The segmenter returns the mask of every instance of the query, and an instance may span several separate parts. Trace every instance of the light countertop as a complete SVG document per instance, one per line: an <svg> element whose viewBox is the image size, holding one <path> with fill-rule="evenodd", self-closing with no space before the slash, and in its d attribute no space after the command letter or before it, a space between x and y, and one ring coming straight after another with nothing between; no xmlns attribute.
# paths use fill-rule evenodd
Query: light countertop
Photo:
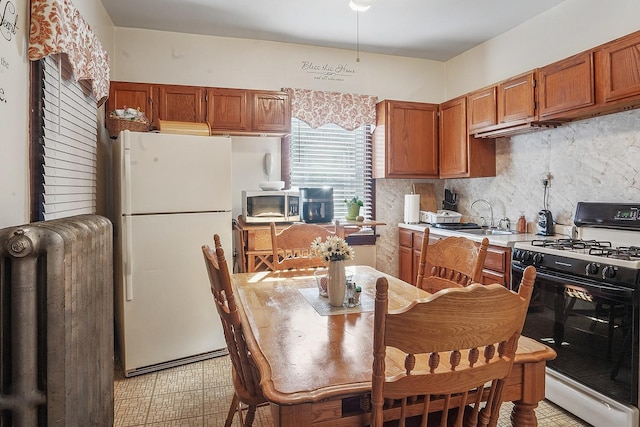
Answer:
<svg viewBox="0 0 640 427"><path fill-rule="evenodd" d="M430 228L430 234L445 236L456 236L465 237L475 241L481 242L484 237L488 238L490 244L495 246L512 247L516 242L543 239L546 237L530 233L522 233L503 235L477 235L455 230L448 230L439 228L431 227L430 224L424 223L409 224L405 223L399 223L398 227L416 231L423 232L425 228Z"/></svg>

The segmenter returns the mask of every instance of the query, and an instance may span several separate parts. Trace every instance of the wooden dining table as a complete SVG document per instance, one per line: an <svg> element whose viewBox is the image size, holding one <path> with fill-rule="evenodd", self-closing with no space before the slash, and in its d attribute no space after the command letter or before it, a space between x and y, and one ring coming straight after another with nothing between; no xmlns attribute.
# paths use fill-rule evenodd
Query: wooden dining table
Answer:
<svg viewBox="0 0 640 427"><path fill-rule="evenodd" d="M377 279L383 275L389 282L389 310L400 308L417 299L425 298L431 295L405 282L367 266L347 266L347 272L361 289L360 305L352 308L330 306L326 297L319 296L313 271L299 272L258 272L233 274L231 278L248 347L261 375L261 386L265 397L270 403L274 426L369 426L371 384L373 353L372 349L375 285ZM513 426L537 426L537 421L534 410L545 395L545 362L556 357L553 349L527 337L521 337L512 370L504 390L504 400L514 402L511 418ZM429 406L437 410L437 403Z"/></svg>

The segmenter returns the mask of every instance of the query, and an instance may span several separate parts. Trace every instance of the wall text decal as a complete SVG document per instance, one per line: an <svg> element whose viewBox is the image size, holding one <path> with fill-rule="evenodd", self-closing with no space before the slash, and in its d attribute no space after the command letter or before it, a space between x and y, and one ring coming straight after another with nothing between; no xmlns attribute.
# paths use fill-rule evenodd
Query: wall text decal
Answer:
<svg viewBox="0 0 640 427"><path fill-rule="evenodd" d="M350 67L346 64L328 64L330 63L320 64L314 63L310 61L302 61L301 70L312 75L315 80L320 80L343 81L347 78L355 75L356 71L355 69Z"/></svg>
<svg viewBox="0 0 640 427"><path fill-rule="evenodd" d="M0 32L5 40L10 41L16 35L18 28L18 16L15 5L11 1L6 1L4 5L2 5L2 0L0 0Z"/></svg>
<svg viewBox="0 0 640 427"><path fill-rule="evenodd" d="M9 69L9 63L7 59L6 60L4 56L0 58L0 76L3 72L3 69ZM3 103L7 103L7 100L5 94L4 87L0 87L0 102Z"/></svg>

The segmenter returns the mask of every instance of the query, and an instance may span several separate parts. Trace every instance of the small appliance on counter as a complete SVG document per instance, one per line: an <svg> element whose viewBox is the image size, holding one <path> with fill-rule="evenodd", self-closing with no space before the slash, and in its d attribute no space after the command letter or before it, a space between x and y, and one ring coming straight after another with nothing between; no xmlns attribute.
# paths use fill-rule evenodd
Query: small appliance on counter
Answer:
<svg viewBox="0 0 640 427"><path fill-rule="evenodd" d="M458 195L450 190L449 189L445 189L444 194L444 199L442 205L443 210L456 211L458 200Z"/></svg>
<svg viewBox="0 0 640 427"><path fill-rule="evenodd" d="M538 212L537 235L550 236L555 234L554 230L552 213L548 210L544 209Z"/></svg>
<svg viewBox="0 0 640 427"><path fill-rule="evenodd" d="M436 212L420 211L420 222L433 224L450 223L460 223L462 214L454 211L448 210L439 210Z"/></svg>
<svg viewBox="0 0 640 427"><path fill-rule="evenodd" d="M544 188L543 199L543 209L538 212L537 235L550 236L555 234L552 214L550 210L548 210L548 202L547 204L548 196L549 180L551 175L547 174L542 180Z"/></svg>
<svg viewBox="0 0 640 427"><path fill-rule="evenodd" d="M300 213L299 209L300 201L300 193L295 190L289 190L267 191L263 190L261 191L242 191L242 204L243 220L247 223L267 223L274 222L278 223L295 222L300 221Z"/></svg>
<svg viewBox="0 0 640 427"><path fill-rule="evenodd" d="M334 212L333 187L319 187L317 188L300 188L300 195L302 207L301 212L300 219L307 223L328 223L334 220Z"/></svg>

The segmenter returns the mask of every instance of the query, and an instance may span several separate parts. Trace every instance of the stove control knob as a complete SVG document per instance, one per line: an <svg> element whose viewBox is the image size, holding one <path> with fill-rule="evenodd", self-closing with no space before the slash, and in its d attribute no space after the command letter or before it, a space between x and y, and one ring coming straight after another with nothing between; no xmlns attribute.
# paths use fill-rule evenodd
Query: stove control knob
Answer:
<svg viewBox="0 0 640 427"><path fill-rule="evenodd" d="M524 255L526 251L519 249L515 249L513 254L513 258L518 261L523 261L524 259Z"/></svg>
<svg viewBox="0 0 640 427"><path fill-rule="evenodd" d="M615 277L616 275L616 268L613 266L606 266L602 271L602 278L605 279L611 279Z"/></svg>
<svg viewBox="0 0 640 427"><path fill-rule="evenodd" d="M544 255L540 253L535 253L533 256L533 261L534 265L539 264L542 262Z"/></svg>
<svg viewBox="0 0 640 427"><path fill-rule="evenodd" d="M523 250L520 256L520 258L521 260L526 262L531 260L531 255L532 255L530 251Z"/></svg>
<svg viewBox="0 0 640 427"><path fill-rule="evenodd" d="M593 275L598 273L600 266L598 263L588 263L586 267L586 274L589 275Z"/></svg>

